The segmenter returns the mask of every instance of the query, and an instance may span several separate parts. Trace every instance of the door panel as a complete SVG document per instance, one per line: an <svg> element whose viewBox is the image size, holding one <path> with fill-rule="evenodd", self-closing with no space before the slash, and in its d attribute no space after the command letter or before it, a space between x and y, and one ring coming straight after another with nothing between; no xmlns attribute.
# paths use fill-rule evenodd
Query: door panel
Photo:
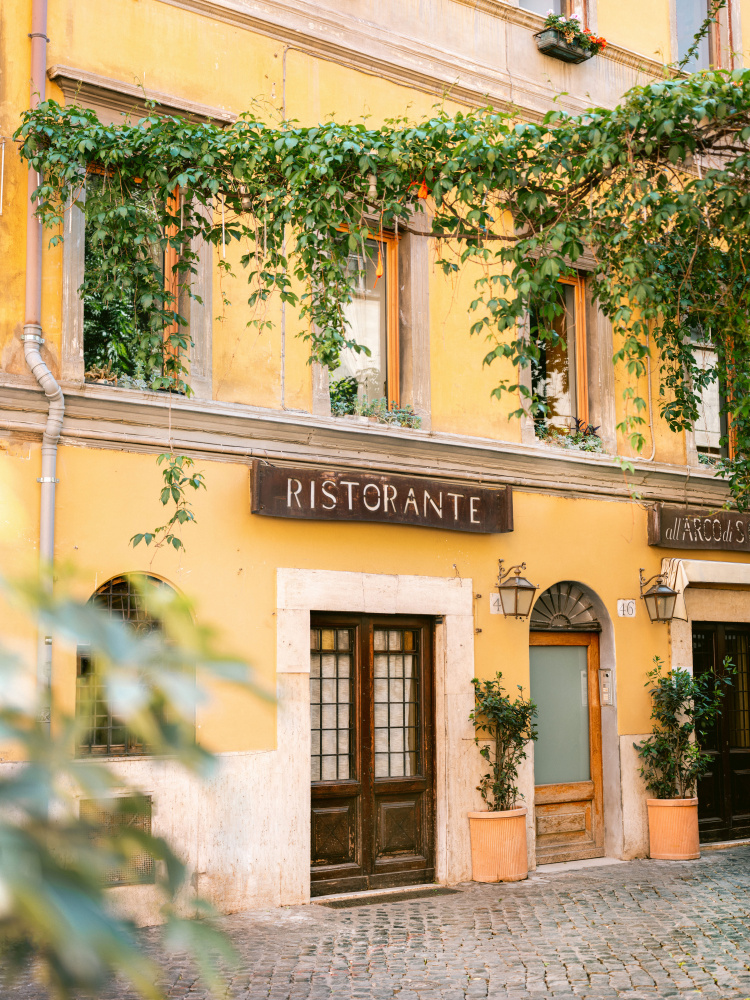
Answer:
<svg viewBox="0 0 750 1000"><path fill-rule="evenodd" d="M434 825L432 650L430 620L346 615L314 616L311 623L311 728L312 770L311 891L313 895L427 881L434 879Z"/></svg>
<svg viewBox="0 0 750 1000"><path fill-rule="evenodd" d="M537 720L539 736L534 748L536 845L538 864L604 856L601 757L601 726L598 675L598 633L540 633L530 634L531 699L539 706Z"/></svg>
<svg viewBox="0 0 750 1000"><path fill-rule="evenodd" d="M700 839L705 842L746 837L750 832L750 625L697 622L693 624L693 670L698 675L708 672L721 674L725 657L730 657L737 671L727 694L722 711L711 730L703 739L703 747L712 757L712 768L698 783Z"/></svg>

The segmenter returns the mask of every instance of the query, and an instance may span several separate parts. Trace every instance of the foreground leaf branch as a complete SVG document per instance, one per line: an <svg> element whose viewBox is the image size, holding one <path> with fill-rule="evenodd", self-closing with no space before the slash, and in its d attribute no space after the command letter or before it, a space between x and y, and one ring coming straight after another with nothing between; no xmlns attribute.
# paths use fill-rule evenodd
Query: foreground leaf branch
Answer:
<svg viewBox="0 0 750 1000"><path fill-rule="evenodd" d="M56 998L99 994L114 973L123 976L140 996L160 1000L164 996L158 962L145 954L134 925L120 916L105 886L108 874L144 855L154 860L155 890L161 902L160 947L190 953L209 988L225 990L220 970L232 961L232 949L215 924L213 909L191 890L186 865L168 842L127 822L141 792L98 758L74 756L76 749L86 745L91 713L68 714L55 707L52 733L40 720L44 694L28 684L34 668L0 649L0 741L17 765L5 764L0 775L0 943L3 989L11 987L16 975L31 968ZM78 682L81 705L95 700L97 713L111 713L135 740L162 758L162 768L186 771L200 779L210 775L216 761L195 739L195 711L208 700L209 684L222 680L268 701L273 698L257 684L248 666L220 655L210 630L194 625L189 605L168 587L155 587L143 578L139 592L155 628L145 635L111 619L91 602L83 603L65 595L53 597L33 585L7 587L5 595L48 635L86 651L95 669ZM104 827L82 808L88 801L111 817Z"/></svg>
<svg viewBox="0 0 750 1000"><path fill-rule="evenodd" d="M160 502L165 506L171 503L174 507L174 511L166 523L150 532L136 533L129 541L134 548L143 542L149 547L153 542L155 550L166 545L177 550L184 548L184 543L176 532L185 524L196 523L191 504L187 498L187 489L191 488L195 491L206 488L204 475L200 472L189 472L194 465L194 460L186 456L164 453L158 456L157 465L165 464L162 470L164 485L160 493Z"/></svg>
<svg viewBox="0 0 750 1000"><path fill-rule="evenodd" d="M17 134L22 154L43 176L36 200L44 223L59 232L69 201L79 197L83 177L94 168L103 180L94 199L87 198L82 210L114 250L94 266L103 295L120 277L118 249L141 247L142 273L134 277L134 293L148 317L150 349L158 353L166 328L185 325L148 262L150 246L169 244L179 253L175 268L188 291L199 242L247 246L241 257L258 326L268 325L262 305L274 296L299 310L311 357L333 370L344 347L362 350L351 338L344 311L356 279L348 270L348 256L372 231L409 227L415 213L429 210L438 263L448 275L472 263L482 266L467 331L487 338L486 364L503 361L494 394L512 393L532 415L543 409L518 374L561 340L553 325L562 311L557 280L572 273L585 249L593 256L590 293L614 328L615 362L627 370L628 411L619 428L636 451L644 447L647 403L636 386L652 356L659 374L659 409L672 431L692 428L704 388L718 379L725 387L734 456L720 465L740 508L750 504L750 396L748 354L750 199L750 71L715 70L681 77L668 70L664 80L631 89L615 109L593 108L576 117L554 110L540 123L519 122L517 113L486 108L450 116L439 110L425 121L389 120L380 128L330 122L307 129L292 121L272 125L246 115L229 128L149 115L137 123L103 127L91 111L47 102L27 113ZM716 348L717 365L706 367L698 356L705 343Z"/></svg>

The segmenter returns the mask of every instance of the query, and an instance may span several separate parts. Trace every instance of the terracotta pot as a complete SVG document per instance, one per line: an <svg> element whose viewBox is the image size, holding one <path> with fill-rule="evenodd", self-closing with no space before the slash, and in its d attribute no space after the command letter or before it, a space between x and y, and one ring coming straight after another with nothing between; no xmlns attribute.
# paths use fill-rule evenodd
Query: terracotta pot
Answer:
<svg viewBox="0 0 750 1000"><path fill-rule="evenodd" d="M526 815L528 809L524 806L510 810L493 812L489 811L469 812L472 861L472 879L478 882L520 881L526 878L528 873L526 830Z"/></svg>
<svg viewBox="0 0 750 1000"><path fill-rule="evenodd" d="M650 845L650 855L651 859L672 860L687 860L699 858L698 798L676 799L647 799Z"/></svg>

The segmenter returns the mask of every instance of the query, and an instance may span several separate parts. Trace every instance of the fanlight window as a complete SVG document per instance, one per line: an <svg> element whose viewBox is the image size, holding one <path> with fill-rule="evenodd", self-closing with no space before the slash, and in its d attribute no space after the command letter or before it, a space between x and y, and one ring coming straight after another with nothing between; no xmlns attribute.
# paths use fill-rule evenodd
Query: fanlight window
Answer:
<svg viewBox="0 0 750 1000"><path fill-rule="evenodd" d="M133 734L128 732L126 726L109 712L104 686L97 677L95 661L88 646L78 646L77 662L76 717L85 724L83 735L77 747L77 756L110 756L143 755L150 751ZM89 602L101 608L110 618L127 625L140 634L161 630L161 623L148 613L142 591L144 585L167 587L162 581L148 575L125 575L112 578L93 594Z"/></svg>
<svg viewBox="0 0 750 1000"><path fill-rule="evenodd" d="M570 581L563 581L552 586L539 597L531 613L530 626L531 630L540 631L562 630L571 631L602 631L591 601L580 586Z"/></svg>

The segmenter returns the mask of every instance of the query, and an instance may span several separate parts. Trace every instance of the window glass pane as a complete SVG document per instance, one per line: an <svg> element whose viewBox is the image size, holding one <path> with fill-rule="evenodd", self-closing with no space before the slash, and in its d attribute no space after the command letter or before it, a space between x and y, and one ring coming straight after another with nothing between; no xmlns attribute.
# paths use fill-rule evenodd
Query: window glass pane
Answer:
<svg viewBox="0 0 750 1000"><path fill-rule="evenodd" d="M388 650L374 654L374 741L376 778L412 776L418 774L419 680L419 658L413 653L404 653L404 649L416 650L419 633L409 630L375 629L374 644L376 650Z"/></svg>
<svg viewBox="0 0 750 1000"><path fill-rule="evenodd" d="M587 646L557 646L541 647L531 646L530 651L530 695L538 709L537 721L539 736L534 748L535 784L539 785L590 780L589 723L587 685Z"/></svg>
<svg viewBox="0 0 750 1000"><path fill-rule="evenodd" d="M311 631L311 665L310 686L311 708L311 750L312 756L311 781L346 780L353 776L351 745L352 666L354 633L352 629L313 629Z"/></svg>
<svg viewBox="0 0 750 1000"><path fill-rule="evenodd" d="M699 453L718 457L726 453L720 441L725 434L725 417L722 413L722 397L718 377L715 380L704 387L701 393L699 405L699 416L694 425L696 447ZM717 361L715 349L708 347L701 347L695 350L695 360L698 368L704 371L715 370Z"/></svg>
<svg viewBox="0 0 750 1000"><path fill-rule="evenodd" d="M386 397L387 349L387 301L389 276L386 246L375 240L367 240L364 245L364 252L360 249L349 254L348 262L349 272L356 279L352 302L345 307L345 315L349 325L348 332L349 338L370 349L370 355L348 349L342 352L340 366L330 376L331 383L336 382L343 378L355 377L360 386L360 395L370 401ZM379 278L377 274L379 258L383 273Z"/></svg>
<svg viewBox="0 0 750 1000"><path fill-rule="evenodd" d="M732 631L728 626L725 633L726 651L736 669L736 674L728 691L724 710L728 720L730 750L746 749L750 748L750 681L749 657L750 647L749 638L746 632Z"/></svg>
<svg viewBox="0 0 750 1000"><path fill-rule="evenodd" d="M535 397L546 406L546 416L539 414L538 423L565 431L574 431L577 414L576 357L576 327L575 286L561 283L559 287L564 312L552 321L552 329L563 339L553 346L548 340L540 345L540 359L532 364L532 390ZM529 323L533 332L544 322L536 311L532 310Z"/></svg>
<svg viewBox="0 0 750 1000"><path fill-rule="evenodd" d="M561 0L520 0L519 5L521 8L532 11L539 14L546 15L550 10L558 14L562 12Z"/></svg>
<svg viewBox="0 0 750 1000"><path fill-rule="evenodd" d="M692 45L695 36L708 15L709 0L676 0L676 19L678 50L678 59L682 60ZM687 64L685 68L689 72L708 68L710 63L710 50L708 36L701 39L697 52Z"/></svg>

